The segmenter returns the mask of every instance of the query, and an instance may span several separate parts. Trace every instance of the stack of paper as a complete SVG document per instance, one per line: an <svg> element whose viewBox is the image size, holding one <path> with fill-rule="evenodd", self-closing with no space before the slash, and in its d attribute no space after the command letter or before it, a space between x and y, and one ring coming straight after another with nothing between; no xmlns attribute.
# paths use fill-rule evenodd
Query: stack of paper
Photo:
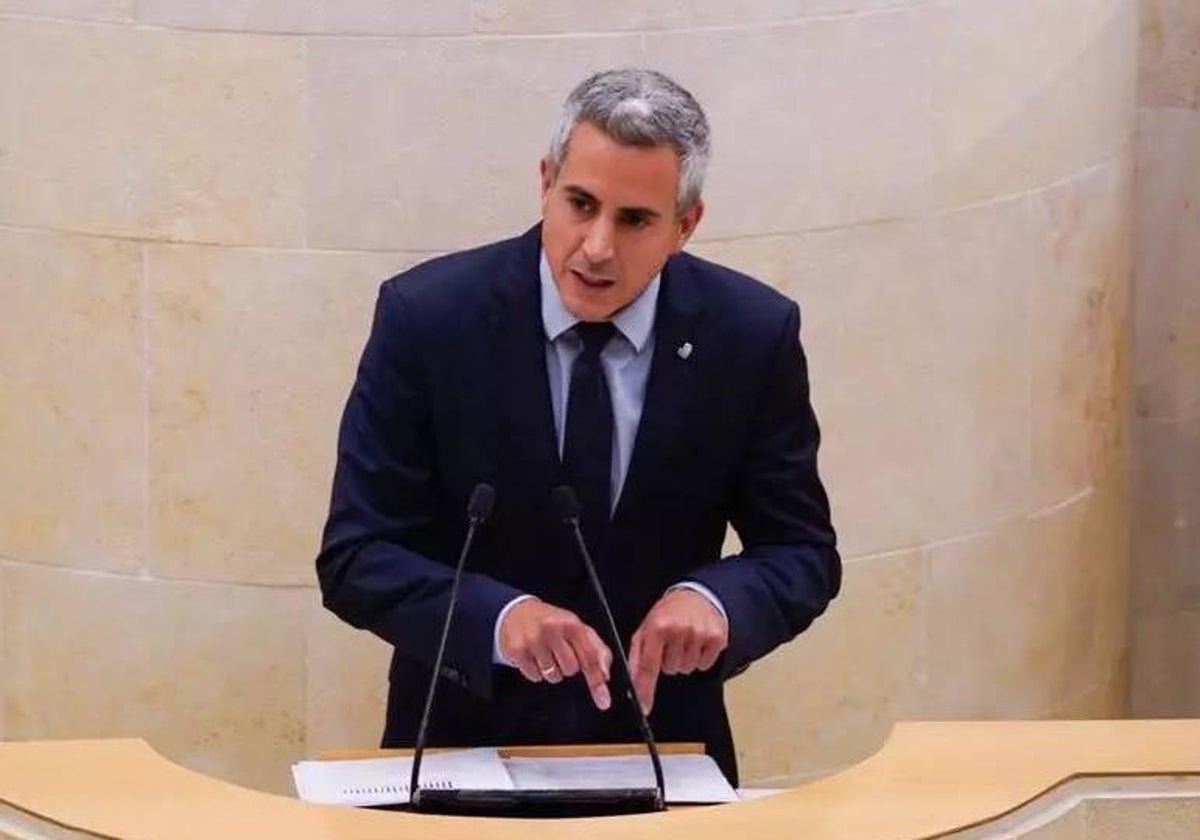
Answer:
<svg viewBox="0 0 1200 840"><path fill-rule="evenodd" d="M596 757L502 757L492 748L427 753L422 762L420 784L423 789L554 790L654 787L655 783L652 766L646 754ZM292 766L298 797L313 803L369 806L398 804L408 802L412 761L408 757L336 761L305 761ZM692 804L730 802L738 798L712 759L704 754L662 755L667 803Z"/></svg>
<svg viewBox="0 0 1200 840"><path fill-rule="evenodd" d="M408 803L412 758L381 758L342 761L306 761L293 765L293 777L299 798L312 803L369 806ZM420 787L433 789L513 789L513 783L496 750L492 748L474 749L427 753L422 760Z"/></svg>

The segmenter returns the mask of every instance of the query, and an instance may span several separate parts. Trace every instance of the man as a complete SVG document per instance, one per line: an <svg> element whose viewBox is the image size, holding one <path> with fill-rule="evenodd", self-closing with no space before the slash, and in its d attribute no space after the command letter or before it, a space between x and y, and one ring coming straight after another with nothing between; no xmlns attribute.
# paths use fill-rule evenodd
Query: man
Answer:
<svg viewBox="0 0 1200 840"><path fill-rule="evenodd" d="M449 745L631 741L639 736L631 712L612 691L620 686L602 617L570 535L552 506L552 488L570 484L581 499L583 528L631 659L637 698L663 741L701 741L733 782L736 762L723 700L723 681L808 626L839 590L840 563L817 465L818 427L811 409L796 305L757 281L680 252L704 215L701 187L709 150L708 123L693 97L667 77L644 69L595 74L571 92L541 171L542 222L520 237L426 262L382 285L372 329L342 421L331 509L317 566L325 604L347 622L375 633L395 646L383 746L413 744L466 522L465 503L478 481L497 488L496 509L476 539L449 641L429 743ZM735 557L719 557L728 522L737 530L745 549Z"/></svg>

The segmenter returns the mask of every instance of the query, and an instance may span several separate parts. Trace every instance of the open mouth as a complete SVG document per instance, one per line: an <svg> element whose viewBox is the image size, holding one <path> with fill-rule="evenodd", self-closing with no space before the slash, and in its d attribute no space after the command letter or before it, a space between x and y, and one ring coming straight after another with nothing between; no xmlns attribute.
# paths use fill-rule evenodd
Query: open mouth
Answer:
<svg viewBox="0 0 1200 840"><path fill-rule="evenodd" d="M570 269L571 273L577 280L582 285L590 289L600 290L609 288L615 285L615 280L584 273L574 269Z"/></svg>

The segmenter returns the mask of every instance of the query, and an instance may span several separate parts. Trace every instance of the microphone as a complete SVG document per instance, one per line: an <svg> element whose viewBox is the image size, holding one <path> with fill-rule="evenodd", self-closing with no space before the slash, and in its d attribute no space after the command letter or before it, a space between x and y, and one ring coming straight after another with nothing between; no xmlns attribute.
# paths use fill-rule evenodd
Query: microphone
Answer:
<svg viewBox="0 0 1200 840"><path fill-rule="evenodd" d="M468 528L453 577L450 596L416 741L409 785L409 801L412 806L417 807L420 801L418 784L420 767L427 737L427 731L437 690L438 680L446 648L466 559L471 549L476 531L490 516L495 502L496 490L488 483L479 483L474 487L467 506Z"/></svg>
<svg viewBox="0 0 1200 840"><path fill-rule="evenodd" d="M581 508L577 497L571 487L561 484L552 491L553 502L559 516L572 531L591 585L602 609L608 631L620 665L619 670L625 681L625 694L635 713L641 736L648 750L653 767L657 786L657 810L665 807L666 796L664 775L658 749L648 720L636 698L633 679L627 656L607 599L582 533L580 525Z"/></svg>

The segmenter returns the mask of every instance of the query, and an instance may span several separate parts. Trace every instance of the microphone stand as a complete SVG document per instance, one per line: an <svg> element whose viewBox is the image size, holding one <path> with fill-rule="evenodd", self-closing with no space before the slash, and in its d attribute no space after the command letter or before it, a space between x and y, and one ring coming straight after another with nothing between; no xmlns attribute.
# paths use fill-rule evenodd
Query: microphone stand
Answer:
<svg viewBox="0 0 1200 840"><path fill-rule="evenodd" d="M657 801L653 810L664 809L666 799L664 775L660 757L650 724L636 697L631 669L607 598L581 531L579 502L572 489L565 485L554 488L553 495L555 504L562 519L572 531L576 545L582 558L591 585L603 612L608 632L619 662L619 670L625 682L625 695L630 705L634 710L641 736L647 748L654 772L657 789Z"/></svg>
<svg viewBox="0 0 1200 840"><path fill-rule="evenodd" d="M438 680L444 657L466 559L470 551L477 528L489 517L495 501L496 492L490 484L480 483L475 486L468 504L468 529L453 577L450 596L420 724L416 740L409 787L410 803L414 808L420 808L421 792L418 786L420 768L427 737L428 727L437 690Z"/></svg>
<svg viewBox="0 0 1200 840"><path fill-rule="evenodd" d="M573 817L639 813L664 810L665 804L665 784L661 763L648 722L636 700L627 659L605 596L579 531L578 503L569 487L555 488L554 498L566 522L574 527L590 578L603 607L614 643L618 651L627 688L625 693L639 720L642 735L650 752L657 784L654 788L547 789L489 790L420 789L418 785L419 766L423 752L441 664L456 603L458 585L476 528L490 512L494 491L489 485L478 485L473 496L469 516L470 525L456 571L449 604L416 744L410 786L409 806L414 810L431 813L487 816L534 817ZM478 496L486 504L475 505Z"/></svg>

